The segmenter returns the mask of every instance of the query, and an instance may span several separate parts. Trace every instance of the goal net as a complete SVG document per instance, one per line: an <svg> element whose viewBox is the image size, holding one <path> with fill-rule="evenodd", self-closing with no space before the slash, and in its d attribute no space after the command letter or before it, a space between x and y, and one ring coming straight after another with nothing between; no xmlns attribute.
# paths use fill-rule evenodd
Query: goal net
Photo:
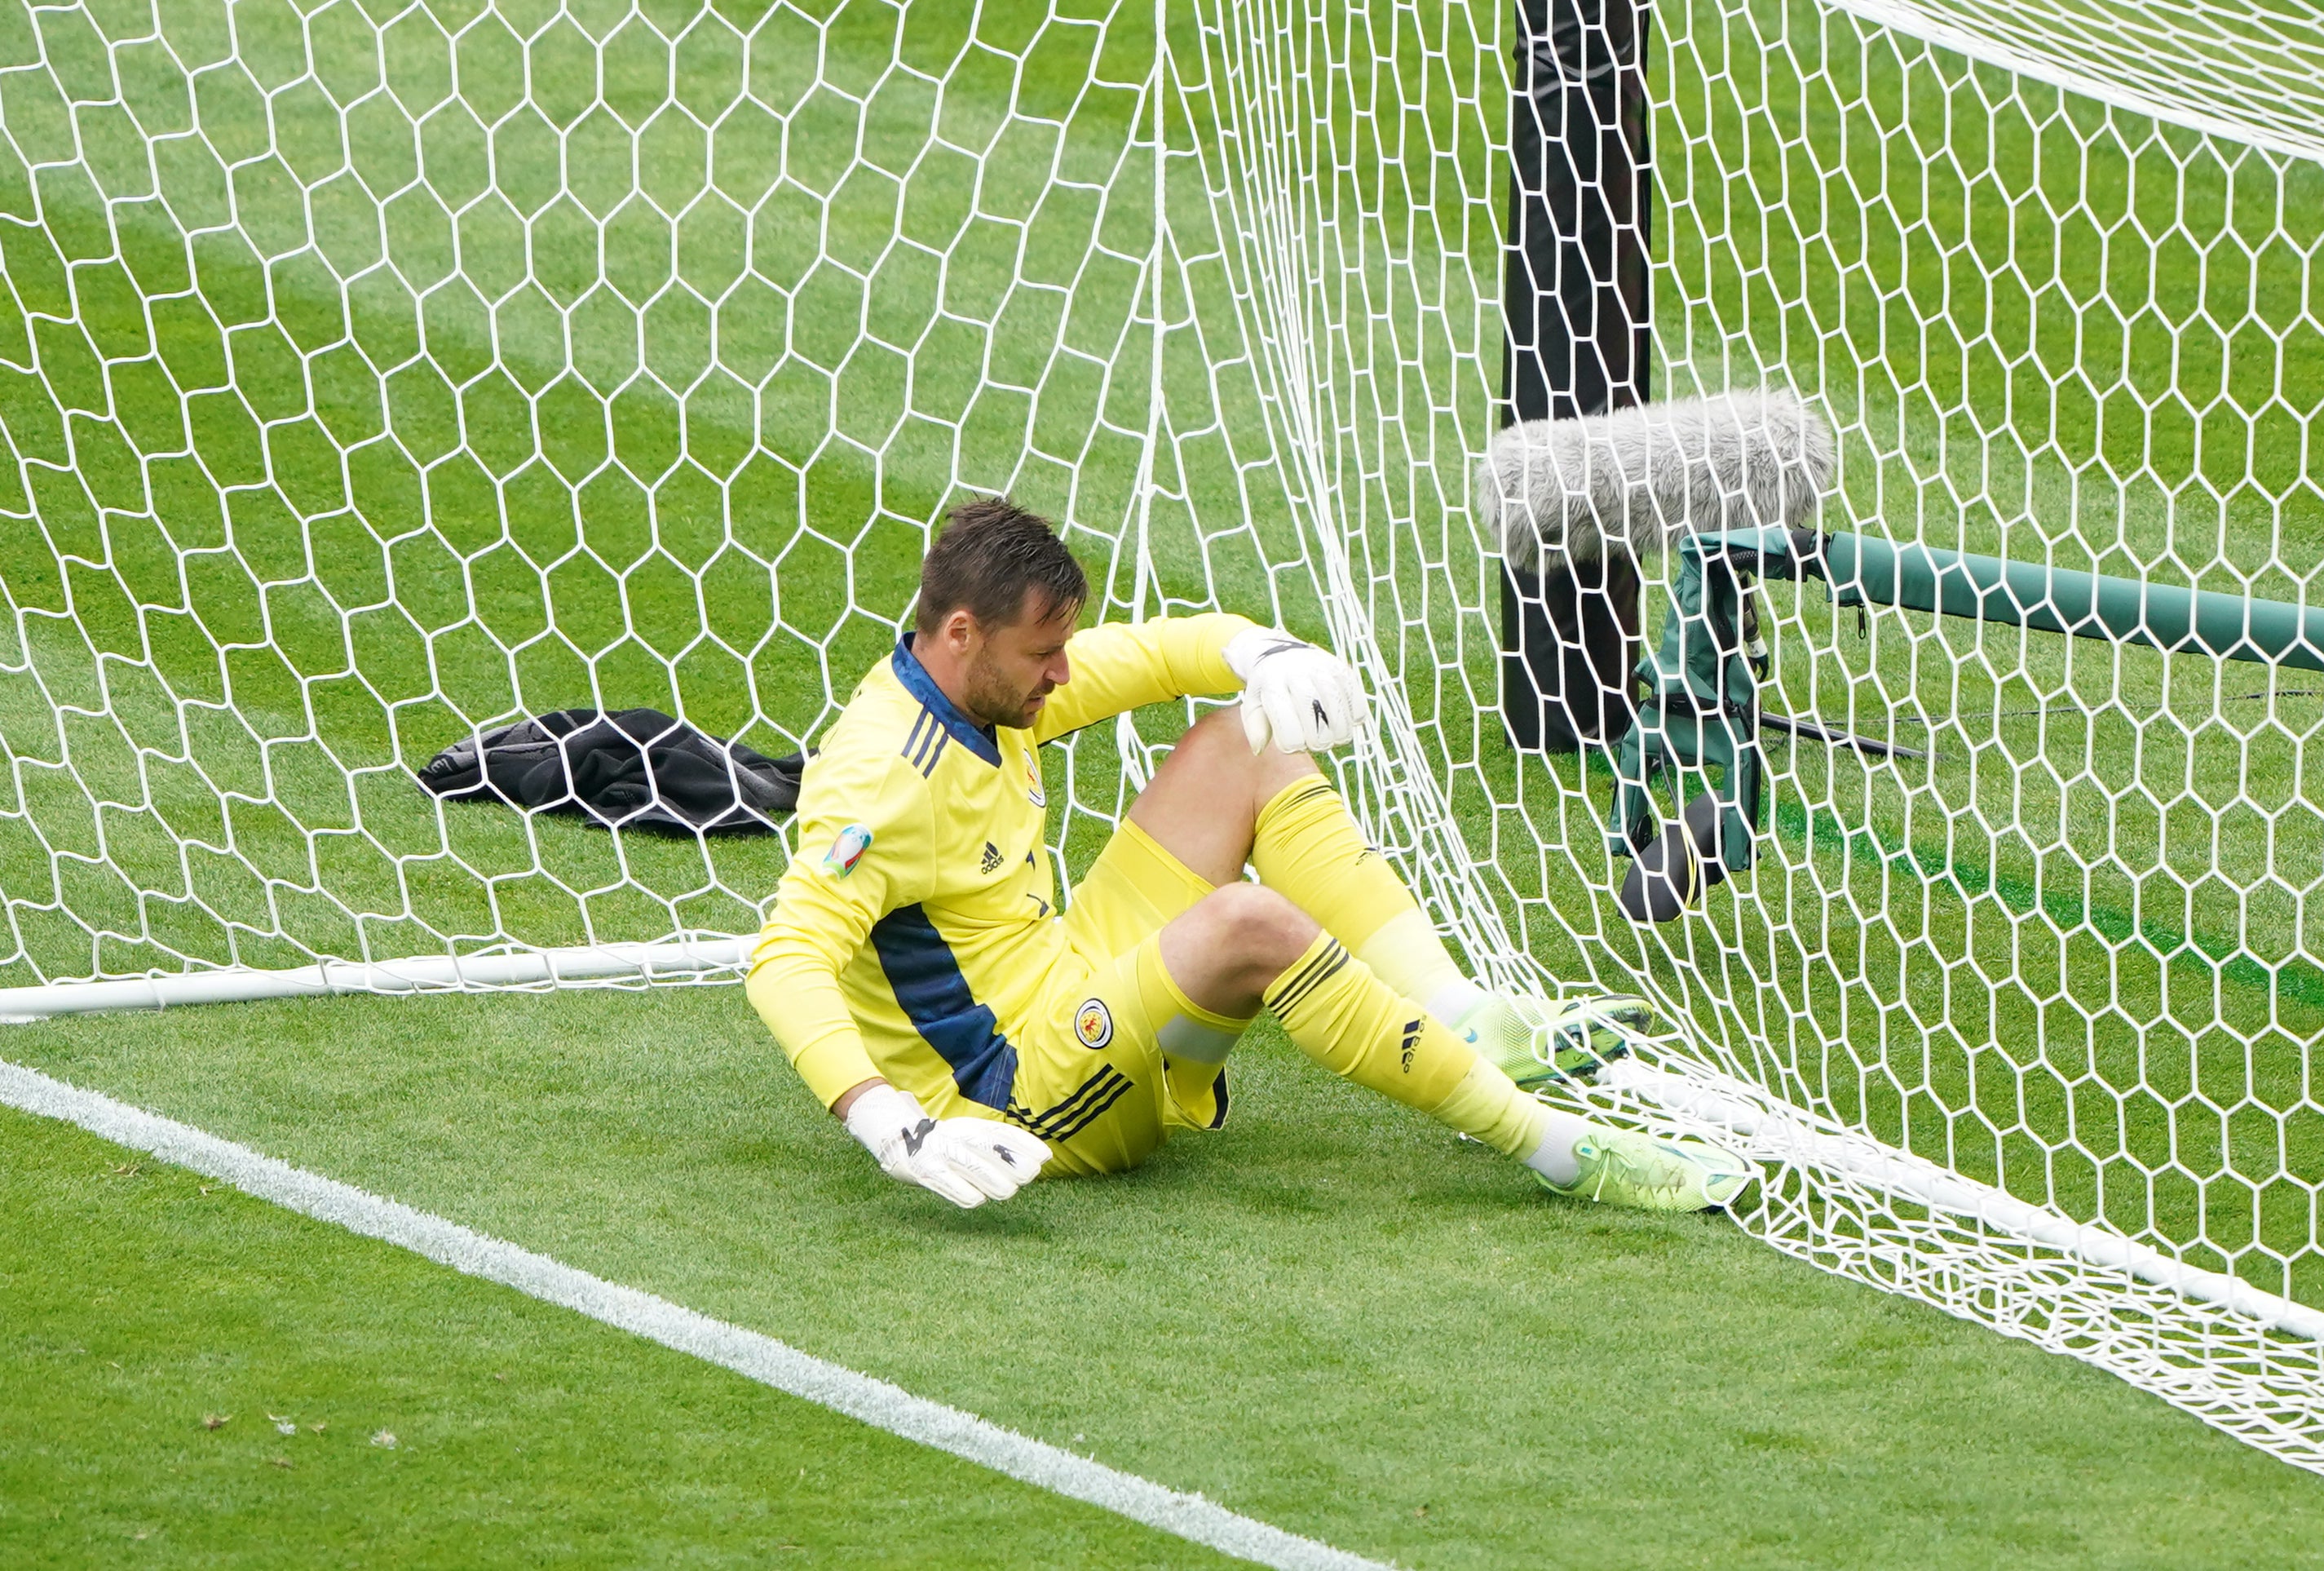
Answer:
<svg viewBox="0 0 2324 1571"><path fill-rule="evenodd" d="M964 494L1005 491L1068 525L1108 619L1226 605L1329 639L1366 674L1381 725L1340 768L1351 801L1482 973L1508 984L1648 990L1682 1026L1595 1095L1604 1114L1724 1132L1766 1164L1740 1224L1803 1259L2098 1363L2296 1464L2324 1471L2323 1114L2309 1064L2324 1020L2324 678L1888 609L1836 610L1815 586L1769 585L1767 707L1886 744L1878 752L1772 737L1758 862L1674 924L1638 928L1615 904L1605 761L1513 752L1497 713L1499 559L1471 503L1499 384L1512 11L1280 0L992 5L106 1L35 6L0 4L0 1015L266 993L728 978L783 864L779 836L665 836L429 797L413 776L438 749L545 710L649 707L773 755L810 743L898 631L931 524ZM2313 274L2324 231L2324 30L2285 8L2191 0L1660 0L1649 30L1656 389L1797 388L1838 431L1840 471L1821 526L2304 605L2324 550L2324 497L2310 476L2324 379ZM1057 857L1082 867L1183 716L1142 716L1050 750Z"/></svg>

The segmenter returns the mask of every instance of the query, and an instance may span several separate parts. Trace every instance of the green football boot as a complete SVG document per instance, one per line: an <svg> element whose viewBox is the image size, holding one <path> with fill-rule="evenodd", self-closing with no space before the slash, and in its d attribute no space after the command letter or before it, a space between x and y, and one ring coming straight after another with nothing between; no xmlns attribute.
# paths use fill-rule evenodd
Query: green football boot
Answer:
<svg viewBox="0 0 2324 1571"><path fill-rule="evenodd" d="M1575 1142L1574 1152L1580 1170L1576 1182L1563 1187L1536 1173L1544 1187L1557 1194L1600 1203L1659 1212L1692 1212L1725 1206L1741 1194L1757 1175L1755 1167L1740 1156L1709 1142L1657 1137L1636 1132L1593 1127L1591 1134Z"/></svg>
<svg viewBox="0 0 2324 1571"><path fill-rule="evenodd" d="M1525 1089L1567 1079L1590 1081L1609 1060L1628 1056L1633 1037L1648 1033L1654 1018L1652 1008L1644 999L1618 994L1581 994L1555 1000L1489 993L1452 1023L1452 1030Z"/></svg>

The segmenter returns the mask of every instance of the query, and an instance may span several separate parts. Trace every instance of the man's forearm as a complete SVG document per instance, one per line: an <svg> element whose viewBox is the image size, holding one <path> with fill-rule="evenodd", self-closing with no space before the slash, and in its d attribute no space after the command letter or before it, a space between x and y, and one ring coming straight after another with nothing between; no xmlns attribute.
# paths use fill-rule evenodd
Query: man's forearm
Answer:
<svg viewBox="0 0 2324 1571"><path fill-rule="evenodd" d="M1034 727L1036 740L1044 741L1147 704L1186 697L1231 693L1240 682L1223 660L1223 650L1235 635L1255 625L1240 615L1206 613L1136 624L1107 624L1078 635L1068 648L1074 675L1055 695Z"/></svg>
<svg viewBox="0 0 2324 1571"><path fill-rule="evenodd" d="M745 988L749 1000L816 1098L843 1116L842 1100L879 1077L829 962L810 945L776 932L762 939Z"/></svg>

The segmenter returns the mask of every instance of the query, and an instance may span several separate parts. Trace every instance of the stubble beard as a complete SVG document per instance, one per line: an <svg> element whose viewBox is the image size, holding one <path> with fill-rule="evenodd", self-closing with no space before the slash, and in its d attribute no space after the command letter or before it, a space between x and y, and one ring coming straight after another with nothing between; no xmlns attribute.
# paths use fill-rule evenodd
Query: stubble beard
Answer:
<svg viewBox="0 0 2324 1571"><path fill-rule="evenodd" d="M1001 671L980 654L968 670L968 698L972 718L982 725L1015 729L1028 728L1037 715L1031 690L1015 688Z"/></svg>

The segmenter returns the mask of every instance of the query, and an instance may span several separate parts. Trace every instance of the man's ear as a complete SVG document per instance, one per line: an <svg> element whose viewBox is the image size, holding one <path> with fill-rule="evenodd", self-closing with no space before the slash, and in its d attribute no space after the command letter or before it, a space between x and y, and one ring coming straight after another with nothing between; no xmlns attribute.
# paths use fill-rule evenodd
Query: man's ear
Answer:
<svg viewBox="0 0 2324 1571"><path fill-rule="evenodd" d="M939 624L936 636L945 646L955 652L965 652L973 642L977 627L973 615L964 606L948 613Z"/></svg>

